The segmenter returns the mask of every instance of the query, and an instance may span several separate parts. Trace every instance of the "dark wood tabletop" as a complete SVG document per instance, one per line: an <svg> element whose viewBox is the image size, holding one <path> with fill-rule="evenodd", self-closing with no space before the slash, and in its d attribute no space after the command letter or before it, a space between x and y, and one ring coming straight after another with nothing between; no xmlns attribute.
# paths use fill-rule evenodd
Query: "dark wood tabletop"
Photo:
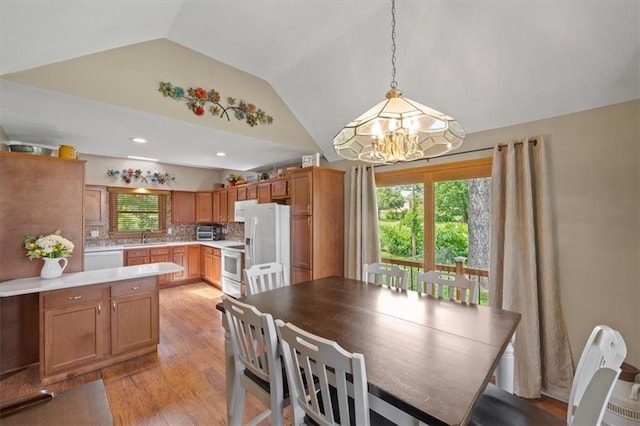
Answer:
<svg viewBox="0 0 640 426"><path fill-rule="evenodd" d="M408 291L397 291L341 277L328 277L245 297L240 299L277 319L292 323L310 332L335 341L349 351L364 354L369 388L369 392L425 423L466 424L520 320L520 314L481 306L456 303Z"/></svg>

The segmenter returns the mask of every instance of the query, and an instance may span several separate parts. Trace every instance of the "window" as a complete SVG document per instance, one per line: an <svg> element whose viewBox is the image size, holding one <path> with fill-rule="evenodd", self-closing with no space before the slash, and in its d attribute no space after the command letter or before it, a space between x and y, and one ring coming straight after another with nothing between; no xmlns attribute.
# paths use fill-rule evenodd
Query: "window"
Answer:
<svg viewBox="0 0 640 426"><path fill-rule="evenodd" d="M125 236L124 234L139 233L146 230L150 230L156 232L162 232L166 231L166 209L167 191L160 191L141 189L135 189L109 188L109 193L110 233Z"/></svg>
<svg viewBox="0 0 640 426"><path fill-rule="evenodd" d="M487 304L487 282L489 262L490 216L490 188L491 158L483 159L435 166L376 173L376 177L381 254L383 262L395 264L409 271L410 288L415 288L417 273L424 270L456 271L456 258L464 257L463 272L480 283L480 304Z"/></svg>

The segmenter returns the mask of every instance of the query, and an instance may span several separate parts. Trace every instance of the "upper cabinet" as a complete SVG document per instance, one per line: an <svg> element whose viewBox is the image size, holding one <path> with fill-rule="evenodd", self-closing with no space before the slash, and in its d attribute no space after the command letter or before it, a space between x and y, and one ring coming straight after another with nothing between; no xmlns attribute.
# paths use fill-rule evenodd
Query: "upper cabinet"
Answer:
<svg viewBox="0 0 640 426"><path fill-rule="evenodd" d="M171 215L173 224L196 224L196 192L176 191L172 191L172 211Z"/></svg>
<svg viewBox="0 0 640 426"><path fill-rule="evenodd" d="M258 203L285 202L290 198L290 190L289 177L283 177L268 180L214 190L212 195L213 207L212 217L214 222L223 223L234 222L235 201L242 200L258 200Z"/></svg>
<svg viewBox="0 0 640 426"><path fill-rule="evenodd" d="M212 222L213 218L213 195L211 191L205 192L196 192L196 223L208 223Z"/></svg>
<svg viewBox="0 0 640 426"><path fill-rule="evenodd" d="M107 202L107 192L106 187L102 186L86 185L84 192L84 213L85 225L100 226L107 224L105 215L108 215Z"/></svg>

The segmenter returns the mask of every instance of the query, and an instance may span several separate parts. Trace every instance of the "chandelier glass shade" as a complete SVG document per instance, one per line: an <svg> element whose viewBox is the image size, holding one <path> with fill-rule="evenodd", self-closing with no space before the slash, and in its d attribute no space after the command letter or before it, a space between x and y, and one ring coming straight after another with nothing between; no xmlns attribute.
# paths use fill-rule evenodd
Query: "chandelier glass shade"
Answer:
<svg viewBox="0 0 640 426"><path fill-rule="evenodd" d="M396 88L395 73L395 0L392 0L392 71L393 79L390 90L386 93L386 99L376 105L342 128L333 139L333 145L336 153L344 158L378 164L391 164L439 156L457 148L461 145L465 137L465 132L454 118L402 96L402 92Z"/></svg>

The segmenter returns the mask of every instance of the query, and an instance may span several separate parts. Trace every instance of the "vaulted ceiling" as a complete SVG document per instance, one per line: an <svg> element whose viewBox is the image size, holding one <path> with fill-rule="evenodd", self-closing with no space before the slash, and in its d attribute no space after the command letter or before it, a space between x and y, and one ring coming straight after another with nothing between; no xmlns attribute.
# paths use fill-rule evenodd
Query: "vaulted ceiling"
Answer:
<svg viewBox="0 0 640 426"><path fill-rule="evenodd" d="M337 160L331 140L341 127L382 99L391 81L391 2L344 0L130 1L28 1L0 0L0 125L11 140L57 145L68 142L87 154L119 156L134 155L152 156L165 163L246 170L287 163L303 154L320 151L330 161ZM455 117L468 133L516 124L640 98L640 1L411 1L397 0L397 81L405 96ZM274 115L274 124L251 127L235 119L229 122L210 116L196 117L190 110L157 92L159 80L187 86L219 87L222 94L255 102ZM92 58L110 73L87 72L86 58ZM132 147L128 138L143 135L150 141L145 147ZM137 58L155 58L120 63L135 48ZM200 74L191 72L190 64L201 59ZM176 52L162 60L156 55L167 51ZM156 56L139 53L154 47ZM227 151L227 157L216 157L216 151ZM182 63L181 55L192 55Z"/></svg>

